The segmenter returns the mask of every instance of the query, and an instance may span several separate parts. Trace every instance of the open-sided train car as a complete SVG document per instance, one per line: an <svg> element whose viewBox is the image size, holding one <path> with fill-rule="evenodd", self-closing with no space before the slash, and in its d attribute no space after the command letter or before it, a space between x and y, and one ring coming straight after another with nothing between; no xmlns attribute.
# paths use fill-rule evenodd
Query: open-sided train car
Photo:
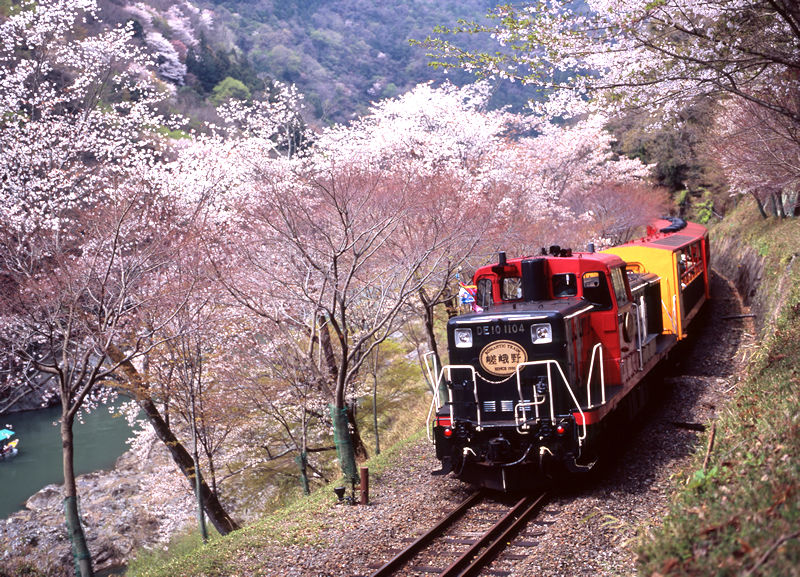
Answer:
<svg viewBox="0 0 800 577"><path fill-rule="evenodd" d="M473 278L476 312L451 318L447 326L449 365L431 368L437 382L432 408L432 435L443 473L450 472L475 485L505 490L530 486L555 471L588 471L594 466L614 422L630 418L646 401L641 381L686 334L687 326L709 296L709 254L707 229L699 225L674 219L657 221L641 239L600 252L574 252L554 247L541 256L508 259L501 252L497 263L479 268Z"/></svg>

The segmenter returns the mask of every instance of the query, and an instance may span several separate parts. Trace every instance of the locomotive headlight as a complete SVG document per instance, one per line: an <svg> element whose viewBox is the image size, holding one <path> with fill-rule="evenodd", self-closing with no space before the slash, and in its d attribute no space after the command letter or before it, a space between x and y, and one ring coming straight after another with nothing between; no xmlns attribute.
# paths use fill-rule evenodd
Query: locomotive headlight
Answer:
<svg viewBox="0 0 800 577"><path fill-rule="evenodd" d="M473 342L472 332L470 328L458 328L454 330L454 339L456 348L468 348L472 346Z"/></svg>
<svg viewBox="0 0 800 577"><path fill-rule="evenodd" d="M546 344L552 342L552 330L550 324L535 324L531 326L531 336L533 344Z"/></svg>

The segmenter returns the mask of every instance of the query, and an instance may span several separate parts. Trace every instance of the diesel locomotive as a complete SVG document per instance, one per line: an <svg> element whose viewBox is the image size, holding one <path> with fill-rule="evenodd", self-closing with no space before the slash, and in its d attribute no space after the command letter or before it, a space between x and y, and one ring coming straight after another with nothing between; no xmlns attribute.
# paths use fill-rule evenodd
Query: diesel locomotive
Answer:
<svg viewBox="0 0 800 577"><path fill-rule="evenodd" d="M662 219L651 225L643 238L602 251L575 252L555 246L535 257L511 258L500 252L497 263L479 268L473 278L474 312L450 318L447 328L449 365L429 368L436 384L428 425L442 468L439 474L451 473L474 485L503 490L529 487L559 471L584 472L593 468L613 428L636 413L647 399L642 380L686 335L689 324L709 297L709 240L704 226L676 219Z"/></svg>

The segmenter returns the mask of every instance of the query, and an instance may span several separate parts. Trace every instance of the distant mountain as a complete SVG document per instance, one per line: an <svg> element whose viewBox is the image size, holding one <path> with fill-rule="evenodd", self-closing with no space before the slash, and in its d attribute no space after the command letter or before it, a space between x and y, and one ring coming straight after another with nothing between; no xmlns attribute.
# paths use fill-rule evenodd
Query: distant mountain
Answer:
<svg viewBox="0 0 800 577"><path fill-rule="evenodd" d="M311 115L323 123L346 121L364 111L371 101L396 95L421 82L449 79L459 84L473 79L459 71L448 76L430 67L424 49L410 46L409 39L424 39L436 25L454 25L459 18L480 20L497 2L490 0L141 0L102 0L104 11L118 21L133 19L140 38L157 54L162 78L178 87L178 96L187 106L232 95L245 96L268 88L270 81L277 80L296 84L304 95ZM516 88L506 84L498 98L498 104L525 101Z"/></svg>
<svg viewBox="0 0 800 577"><path fill-rule="evenodd" d="M246 55L258 73L298 85L313 108L315 116L328 120L342 120L360 111L372 100L393 96L419 82L444 79L443 74L430 68L423 49L409 46L409 38L423 39L439 24L453 25L458 18L480 19L493 4L487 0L287 0L205 0L201 5L214 11L218 25L227 28L236 47Z"/></svg>

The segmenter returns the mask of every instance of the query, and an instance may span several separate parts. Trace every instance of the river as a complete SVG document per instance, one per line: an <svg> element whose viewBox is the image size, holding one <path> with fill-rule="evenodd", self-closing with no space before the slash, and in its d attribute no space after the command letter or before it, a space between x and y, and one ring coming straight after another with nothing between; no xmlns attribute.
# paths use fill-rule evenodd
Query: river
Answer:
<svg viewBox="0 0 800 577"><path fill-rule="evenodd" d="M47 409L0 415L0 429L10 423L19 440L19 454L14 458L0 462L0 520L23 507L25 500L48 484L63 484L63 475L60 430L56 422L60 417L61 411L60 406ZM112 416L105 406L84 416L83 423L75 422L75 465L76 475L113 467L116 460L127 448L126 439L132 435L124 417Z"/></svg>

